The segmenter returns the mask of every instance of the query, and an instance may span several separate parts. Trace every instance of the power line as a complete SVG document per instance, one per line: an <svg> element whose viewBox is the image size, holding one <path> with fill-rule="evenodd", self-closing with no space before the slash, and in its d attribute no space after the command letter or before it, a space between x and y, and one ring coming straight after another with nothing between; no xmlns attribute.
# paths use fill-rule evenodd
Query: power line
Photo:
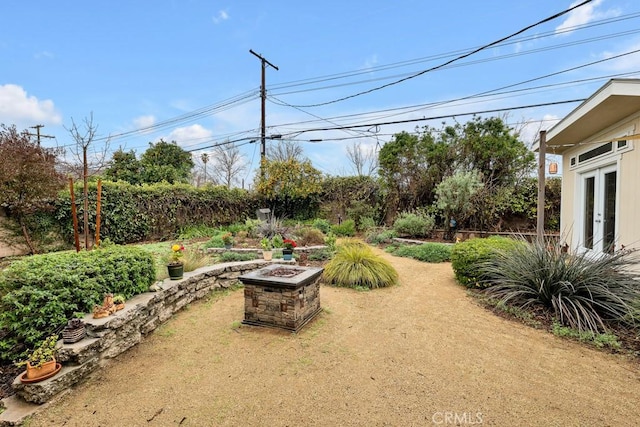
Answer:
<svg viewBox="0 0 640 427"><path fill-rule="evenodd" d="M467 53L458 56L437 66L432 67L398 80L354 94L339 98L334 100L321 103L302 105L296 105L296 107L305 108L315 107L327 105L339 102L374 92L388 87L393 86L418 77L427 73L444 67L488 48L499 44L517 35L525 32L532 28L555 19L568 13L592 1L593 0L585 0L583 2L523 28L507 36L500 39L484 45Z"/></svg>
<svg viewBox="0 0 640 427"><path fill-rule="evenodd" d="M582 102L586 99L584 98L578 99L551 102L512 107L508 107L496 109L492 109L470 112L457 113L413 119L409 119L383 122L341 126L329 128L315 128L292 132L288 135L299 135L306 132L327 131L348 129L352 129L360 127L369 127L408 123L441 119L462 116L475 115L523 109L536 108L544 106L560 105L562 104Z"/></svg>
<svg viewBox="0 0 640 427"><path fill-rule="evenodd" d="M463 53L470 52L479 46L468 48L453 51L387 64L355 70L280 83L270 86L271 91L278 90L307 85L356 76L375 72L388 70L450 57ZM587 24L583 24L565 28L559 31L551 31L540 33L530 36L515 38L507 42L494 46L495 47L503 47L528 41L537 41L544 38L555 36L559 34L568 33L585 29L640 17L640 11L635 13L599 20L593 21ZM560 45L562 47L594 41L596 39L585 39L571 43ZM627 31L618 33L612 33L602 38L608 38L627 35ZM285 92L275 93L279 96L286 94L304 92L309 90L300 90L302 91ZM326 88L330 88L343 85L335 85L310 90L318 90ZM375 80L368 80L350 83L356 84ZM399 77L397 76L390 76L388 78Z"/></svg>

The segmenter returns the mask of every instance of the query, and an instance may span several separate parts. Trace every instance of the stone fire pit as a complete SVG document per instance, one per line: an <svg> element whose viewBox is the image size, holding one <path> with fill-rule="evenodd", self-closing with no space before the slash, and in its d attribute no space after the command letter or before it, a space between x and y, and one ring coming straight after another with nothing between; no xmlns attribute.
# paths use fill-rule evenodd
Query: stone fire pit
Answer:
<svg viewBox="0 0 640 427"><path fill-rule="evenodd" d="M245 308L245 315L243 323L250 325L275 327L293 331L298 331L320 311L319 283L323 268L292 266L273 264L266 267L240 276L239 280L244 284Z"/></svg>

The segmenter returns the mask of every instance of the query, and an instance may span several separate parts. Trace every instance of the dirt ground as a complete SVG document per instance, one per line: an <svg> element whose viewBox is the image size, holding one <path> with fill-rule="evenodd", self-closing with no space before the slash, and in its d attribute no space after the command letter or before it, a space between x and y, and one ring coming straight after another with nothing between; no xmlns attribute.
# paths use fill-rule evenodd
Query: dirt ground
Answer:
<svg viewBox="0 0 640 427"><path fill-rule="evenodd" d="M640 417L640 368L638 362L588 348L496 316L477 305L454 280L450 264L427 264L382 253L400 273L400 286L367 292L328 287L321 287L322 314L298 334L240 325L243 315L243 294L241 290L188 307L131 350L31 419L28 426L426 426L434 425L535 426L611 426L636 425Z"/></svg>

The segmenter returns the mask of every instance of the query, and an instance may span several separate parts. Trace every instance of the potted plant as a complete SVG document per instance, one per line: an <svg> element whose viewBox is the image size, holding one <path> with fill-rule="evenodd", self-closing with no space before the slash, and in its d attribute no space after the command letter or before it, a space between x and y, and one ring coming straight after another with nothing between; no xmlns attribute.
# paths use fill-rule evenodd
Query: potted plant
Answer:
<svg viewBox="0 0 640 427"><path fill-rule="evenodd" d="M272 258L272 245L271 241L268 237L264 237L261 241L261 245L263 252L263 256L264 260L270 261Z"/></svg>
<svg viewBox="0 0 640 427"><path fill-rule="evenodd" d="M60 369L60 365L56 363L55 357L57 341L57 335L52 335L47 338L31 353L26 361L19 363L26 365L26 372L21 377L22 382L34 382L41 381L54 375Z"/></svg>
<svg viewBox="0 0 640 427"><path fill-rule="evenodd" d="M125 308L125 301L126 301L124 296L120 294L113 296L113 302L115 306L116 312Z"/></svg>
<svg viewBox="0 0 640 427"><path fill-rule="evenodd" d="M167 265L169 276L171 280L177 280L182 278L184 271L184 267L183 263L181 259L183 255L183 251L185 250L184 246L180 244L173 244L171 248L172 252L171 254L169 263Z"/></svg>
<svg viewBox="0 0 640 427"><path fill-rule="evenodd" d="M81 340L85 337L86 332L86 328L84 322L78 318L70 319L67 324L62 331L63 343L67 344L71 344L77 342Z"/></svg>
<svg viewBox="0 0 640 427"><path fill-rule="evenodd" d="M293 251L294 249L297 245L295 241L291 239L284 239L283 241L283 245L284 247L282 253L283 251L283 259L286 260L291 260L292 258Z"/></svg>
<svg viewBox="0 0 640 427"><path fill-rule="evenodd" d="M225 248L225 249L229 249L232 247L233 243L233 236L231 232L227 232L221 236L221 238L224 244Z"/></svg>

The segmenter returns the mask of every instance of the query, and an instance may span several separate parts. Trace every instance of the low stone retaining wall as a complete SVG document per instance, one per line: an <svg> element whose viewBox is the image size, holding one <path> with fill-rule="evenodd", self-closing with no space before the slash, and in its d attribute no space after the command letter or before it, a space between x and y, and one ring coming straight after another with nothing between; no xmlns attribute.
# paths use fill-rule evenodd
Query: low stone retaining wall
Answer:
<svg viewBox="0 0 640 427"><path fill-rule="evenodd" d="M51 400L54 396L80 381L96 370L108 360L117 356L141 341L144 336L154 330L178 311L188 304L202 298L217 289L225 289L237 283L240 275L271 264L269 261L257 260L252 261L218 264L185 273L182 280L164 280L159 291L139 294L127 301L125 308L106 318L94 319L90 313L83 320L86 325L86 338L74 344L63 344L58 353L58 360L62 365L61 371L52 378L32 384L23 384L18 377L13 384L16 394L26 401L40 404Z"/></svg>

